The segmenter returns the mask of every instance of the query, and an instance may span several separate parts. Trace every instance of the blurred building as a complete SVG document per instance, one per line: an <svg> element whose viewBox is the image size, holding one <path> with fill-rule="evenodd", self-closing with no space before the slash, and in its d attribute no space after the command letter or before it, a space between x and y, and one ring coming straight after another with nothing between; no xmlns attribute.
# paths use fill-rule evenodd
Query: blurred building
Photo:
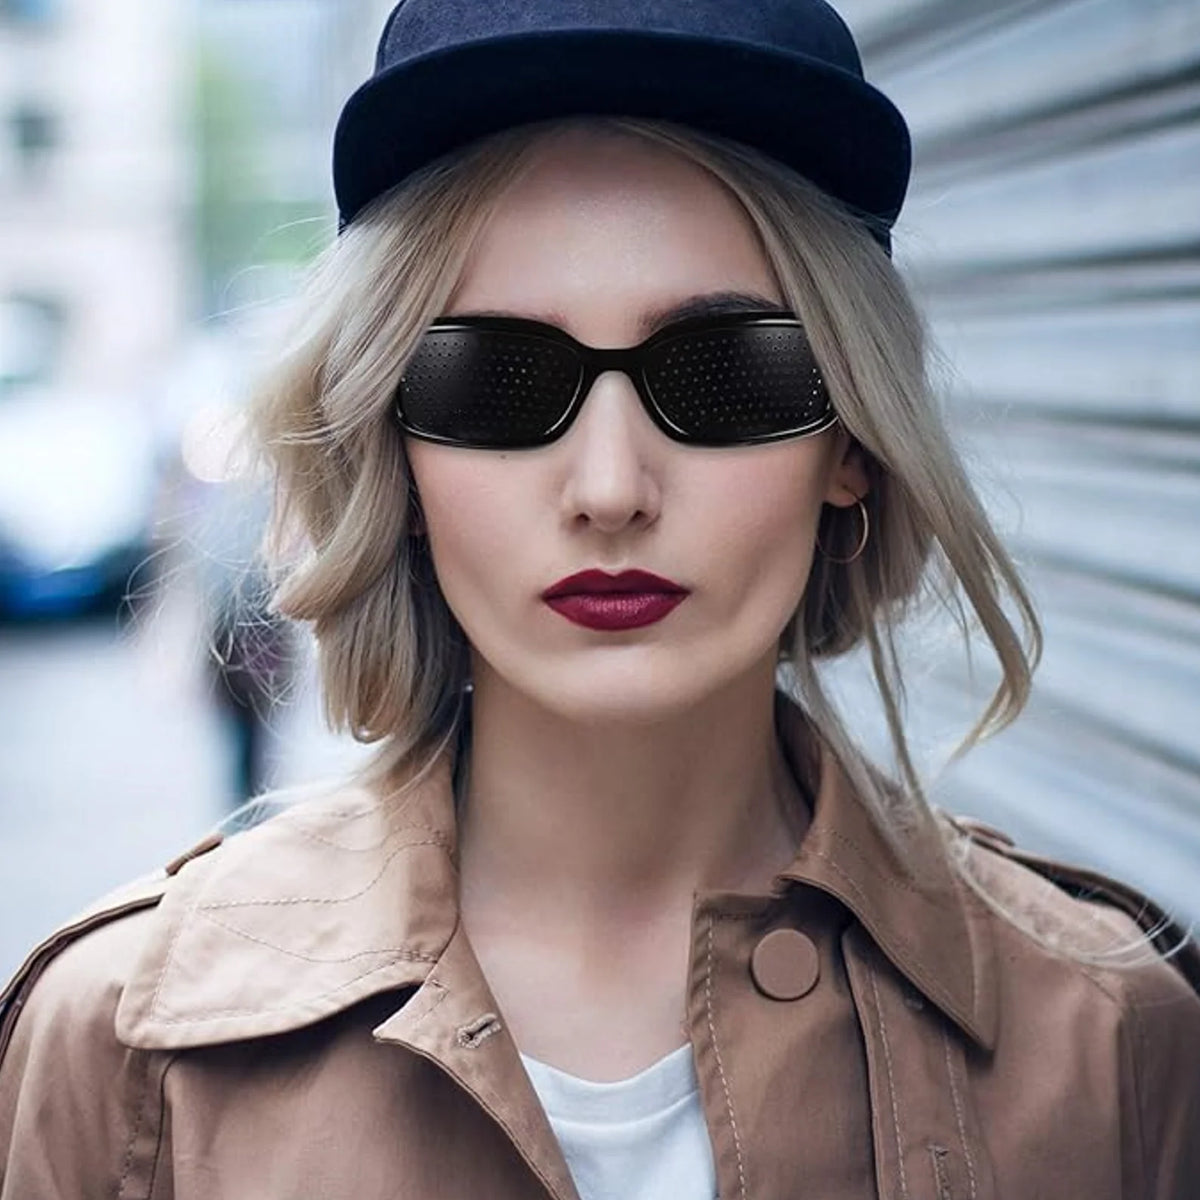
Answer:
<svg viewBox="0 0 1200 1200"><path fill-rule="evenodd" d="M0 0L0 388L42 382L63 390L127 394L171 356L187 314L190 240L190 173L185 126L191 79L184 35L188 18L186 0Z"/></svg>
<svg viewBox="0 0 1200 1200"><path fill-rule="evenodd" d="M338 112L347 95L370 73L376 40L391 4L378 0L197 0L197 136L200 168L197 225L202 281L202 307L205 315L226 317L242 312L245 307L289 295L296 268L310 260L333 237L334 217L330 169L332 138Z"/></svg>
<svg viewBox="0 0 1200 1200"><path fill-rule="evenodd" d="M917 142L913 190L896 240L897 256L932 311L935 335L950 359L949 398L953 415L971 446L979 480L1021 561L1044 615L1049 645L1026 718L950 772L943 791L946 804L990 817L1038 847L1096 861L1200 918L1200 335L1200 3L1186 0L844 0L838 4L861 38L868 70L908 115ZM935 671L912 693L913 709L932 708L943 726L960 728L977 698L959 672Z"/></svg>

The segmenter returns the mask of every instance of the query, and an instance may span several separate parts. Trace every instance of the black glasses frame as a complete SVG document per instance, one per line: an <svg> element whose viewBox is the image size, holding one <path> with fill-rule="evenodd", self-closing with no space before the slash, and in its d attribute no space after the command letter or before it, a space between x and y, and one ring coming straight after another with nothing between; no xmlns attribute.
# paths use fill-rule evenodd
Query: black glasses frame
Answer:
<svg viewBox="0 0 1200 1200"><path fill-rule="evenodd" d="M818 435L839 420L814 358L813 365L820 388L825 394L825 409L819 418L791 429L719 441L698 439L672 422L659 404L644 369L645 354L673 340L698 333L777 326L803 329L803 325L791 312L768 310L690 318L664 326L638 345L630 348L602 349L583 344L559 327L527 318L472 316L440 318L430 324L425 335L476 329L516 334L570 349L580 369L573 394L555 423L540 438L510 444L482 443L430 433L408 423L403 412L403 375L396 391L395 410L401 428L409 435L427 441L466 448L489 449L524 449L548 445L563 435L573 422L601 373L617 370L629 377L648 415L663 433L677 442L692 445L722 447L757 444Z"/></svg>

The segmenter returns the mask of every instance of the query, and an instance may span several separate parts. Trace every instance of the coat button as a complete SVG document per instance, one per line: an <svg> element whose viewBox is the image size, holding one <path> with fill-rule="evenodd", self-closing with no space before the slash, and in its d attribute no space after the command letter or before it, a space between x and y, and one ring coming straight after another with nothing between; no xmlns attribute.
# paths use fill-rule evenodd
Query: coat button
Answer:
<svg viewBox="0 0 1200 1200"><path fill-rule="evenodd" d="M750 969L755 985L765 995L776 1000L794 1000L803 997L817 984L820 971L817 949L809 937L795 929L777 929L767 934L758 942L751 956Z"/></svg>

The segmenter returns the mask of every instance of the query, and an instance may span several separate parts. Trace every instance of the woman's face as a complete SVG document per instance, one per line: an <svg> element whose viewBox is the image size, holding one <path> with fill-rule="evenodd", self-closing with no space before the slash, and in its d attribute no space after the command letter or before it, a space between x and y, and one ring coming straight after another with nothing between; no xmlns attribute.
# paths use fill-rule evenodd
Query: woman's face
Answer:
<svg viewBox="0 0 1200 1200"><path fill-rule="evenodd" d="M613 372L600 376L573 424L557 442L533 450L502 451L448 447L408 438L406 448L419 492L435 570L447 602L471 642L475 686L497 683L570 720L631 722L666 717L755 672L773 676L778 638L806 588L821 504L848 505L867 488L856 455L846 455L849 438L839 426L814 437L739 448L701 448L675 443L655 426L626 376ZM629 347L645 339L647 315L699 297L734 291L759 296L765 307L781 307L783 299L752 225L734 197L703 170L669 151L622 135L575 129L542 144L536 168L506 193L470 257L446 314L501 313L551 322L592 347ZM573 622L540 598L553 583L586 569L648 571L687 587L689 595L662 620L636 628L602 632Z"/></svg>

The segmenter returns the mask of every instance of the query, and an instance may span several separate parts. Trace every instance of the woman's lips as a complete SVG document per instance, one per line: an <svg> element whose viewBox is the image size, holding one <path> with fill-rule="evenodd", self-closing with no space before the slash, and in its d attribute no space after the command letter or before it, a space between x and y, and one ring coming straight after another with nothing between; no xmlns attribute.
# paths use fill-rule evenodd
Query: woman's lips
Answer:
<svg viewBox="0 0 1200 1200"><path fill-rule="evenodd" d="M652 624L664 618L687 597L689 590L670 580L646 571L629 570L613 575L596 569L580 572L561 580L543 593L542 597L549 606L575 623L597 630L624 630Z"/></svg>
<svg viewBox="0 0 1200 1200"><path fill-rule="evenodd" d="M689 590L671 580L641 569L629 569L613 574L597 569L588 569L563 578L542 593L543 599L575 594L646 593L685 593Z"/></svg>
<svg viewBox="0 0 1200 1200"><path fill-rule="evenodd" d="M608 631L630 629L652 624L664 618L687 597L687 593L642 592L638 593L581 593L550 598L546 601L549 606L571 621L589 628Z"/></svg>

